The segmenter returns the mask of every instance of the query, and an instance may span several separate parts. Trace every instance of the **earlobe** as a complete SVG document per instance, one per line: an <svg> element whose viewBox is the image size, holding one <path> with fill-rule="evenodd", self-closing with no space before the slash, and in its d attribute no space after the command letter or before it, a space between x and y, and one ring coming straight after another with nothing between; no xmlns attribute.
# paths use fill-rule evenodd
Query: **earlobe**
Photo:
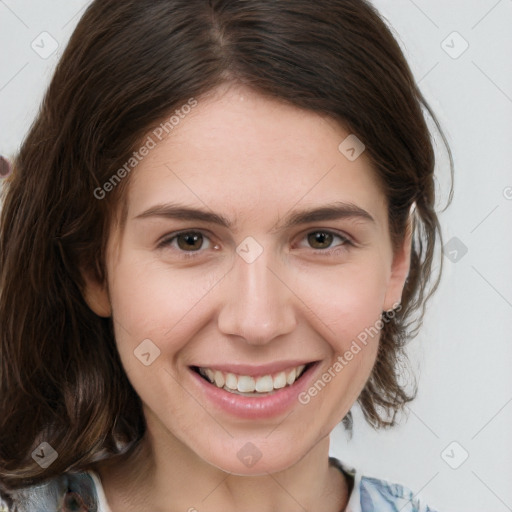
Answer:
<svg viewBox="0 0 512 512"><path fill-rule="evenodd" d="M409 273L412 247L412 237L414 226L413 222L414 208L414 204L411 208L404 238L402 243L395 253L393 259L390 281L389 281L384 304L384 311L390 310L397 306L401 301L402 293Z"/></svg>
<svg viewBox="0 0 512 512"><path fill-rule="evenodd" d="M110 317L112 312L108 291L105 283L100 283L86 272L82 272L83 276L84 276L85 288L82 292L84 299L92 311L101 317Z"/></svg>

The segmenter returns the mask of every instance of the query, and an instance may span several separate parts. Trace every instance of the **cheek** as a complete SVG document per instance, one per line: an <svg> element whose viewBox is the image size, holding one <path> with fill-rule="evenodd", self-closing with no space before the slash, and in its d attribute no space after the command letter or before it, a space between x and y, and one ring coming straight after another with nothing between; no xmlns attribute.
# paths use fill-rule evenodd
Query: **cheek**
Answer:
<svg viewBox="0 0 512 512"><path fill-rule="evenodd" d="M218 268L208 271L190 268L186 269L172 269L163 262L132 259L119 262L115 269L115 280L111 285L111 298L115 319L133 337L146 337L150 334L161 340L165 335L182 325L190 324L194 317L196 308L212 289L222 278L223 273Z"/></svg>
<svg viewBox="0 0 512 512"><path fill-rule="evenodd" d="M300 402L325 411L326 431L335 427L356 401L372 371L378 350L382 320L382 307L385 296L387 276L383 265L377 262L373 264L340 268L329 276L324 276L324 281L330 283L327 291L311 287L311 282L304 278L302 282L302 290L305 297L308 292L308 306L316 313L318 318L312 322L314 329L321 333L330 350L318 380L298 398Z"/></svg>
<svg viewBox="0 0 512 512"><path fill-rule="evenodd" d="M202 327L201 320L204 316L209 291L223 276L217 269L216 273L200 273L191 269L171 270L160 262L138 260L133 256L119 261L111 274L114 279L109 283L113 313L116 343L123 366L130 380L138 382L140 386L150 386L154 384L146 381L147 369L136 356L140 352L139 347L149 339L157 348L155 354L160 350L163 357L158 356L151 365L151 375L163 365L164 361L171 362Z"/></svg>
<svg viewBox="0 0 512 512"><path fill-rule="evenodd" d="M353 340L379 323L386 293L387 276L383 265L377 261L367 264L349 265L332 269L313 275L304 274L297 282L300 287L297 294L304 297L306 305L318 316L317 325L323 324L323 328L319 329L336 352L344 352Z"/></svg>

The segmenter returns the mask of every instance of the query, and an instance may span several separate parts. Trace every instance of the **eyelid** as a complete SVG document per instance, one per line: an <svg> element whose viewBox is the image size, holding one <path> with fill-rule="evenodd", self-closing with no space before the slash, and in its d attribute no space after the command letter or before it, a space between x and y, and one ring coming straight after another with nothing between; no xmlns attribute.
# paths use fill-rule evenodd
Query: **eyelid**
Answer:
<svg viewBox="0 0 512 512"><path fill-rule="evenodd" d="M192 233L196 234L200 234L212 244L217 245L212 239L213 235L210 234L208 230L191 228L187 229L184 229L164 235L157 243L157 248L165 248L169 246L179 235ZM189 253L191 254L203 252L201 249L197 251L177 251L185 254Z"/></svg>
<svg viewBox="0 0 512 512"><path fill-rule="evenodd" d="M303 238L312 233L324 233L336 236L347 241L355 244L355 240L348 234L344 232L331 228L318 228L312 227L314 228L309 228L303 231L298 237L302 239Z"/></svg>
<svg viewBox="0 0 512 512"><path fill-rule="evenodd" d="M319 228L309 228L298 235L301 240L305 239L309 234L321 232L329 234L339 238L344 242L329 248L321 249L309 248L311 252L318 254L322 253L327 255L344 250L348 250L346 246L355 246L356 244L352 237L345 233L339 232L333 229ZM169 248L171 244L179 235L184 234L196 233L200 234L210 242L214 247L218 247L218 244L212 240L212 237L207 230L197 228L189 228L166 234L157 244L157 248L162 249ZM178 249L172 249L183 258L191 258L198 257L205 252L202 248L196 251L186 251Z"/></svg>
<svg viewBox="0 0 512 512"><path fill-rule="evenodd" d="M299 235L301 241L305 239L309 234L314 233L324 233L332 235L341 239L342 243L334 246L323 249L317 249L310 247L309 249L315 253L319 254L322 253L327 255L344 250L348 250L346 246L355 246L356 244L354 240L348 234L344 233L338 231L333 229L319 228L310 228Z"/></svg>

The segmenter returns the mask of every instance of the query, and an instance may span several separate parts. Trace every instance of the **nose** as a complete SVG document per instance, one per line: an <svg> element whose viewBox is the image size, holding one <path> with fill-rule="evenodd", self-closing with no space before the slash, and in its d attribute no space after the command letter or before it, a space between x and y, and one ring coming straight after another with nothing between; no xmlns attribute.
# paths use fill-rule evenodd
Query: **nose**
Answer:
<svg viewBox="0 0 512 512"><path fill-rule="evenodd" d="M218 328L223 334L242 337L250 345L263 345L277 337L292 332L296 326L296 318L294 308L294 294L287 284L285 272L279 271L277 266L270 256L270 251L264 250L254 261L248 262L236 253L233 267L223 281L223 302L218 318Z"/></svg>

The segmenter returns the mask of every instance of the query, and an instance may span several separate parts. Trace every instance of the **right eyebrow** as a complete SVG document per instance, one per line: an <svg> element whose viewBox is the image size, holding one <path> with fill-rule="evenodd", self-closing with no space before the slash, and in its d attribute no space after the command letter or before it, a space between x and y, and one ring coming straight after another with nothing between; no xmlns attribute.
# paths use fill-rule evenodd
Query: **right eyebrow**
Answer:
<svg viewBox="0 0 512 512"><path fill-rule="evenodd" d="M187 207L171 203L166 203L164 204L158 204L151 207L140 214L134 217L134 219L144 219L154 217L159 217L172 219L191 220L195 220L209 223L213 223L231 229L233 226L231 222L222 215L200 209Z"/></svg>

